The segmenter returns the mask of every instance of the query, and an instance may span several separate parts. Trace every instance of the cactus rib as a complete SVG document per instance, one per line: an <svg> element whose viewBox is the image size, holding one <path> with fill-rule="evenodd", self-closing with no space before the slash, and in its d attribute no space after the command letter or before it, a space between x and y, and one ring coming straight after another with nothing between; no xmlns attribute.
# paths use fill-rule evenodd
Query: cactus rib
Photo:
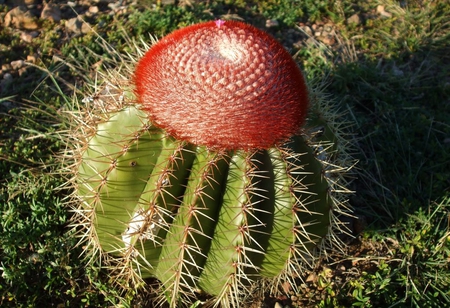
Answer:
<svg viewBox="0 0 450 308"><path fill-rule="evenodd" d="M159 259L156 275L163 283L163 288L170 299L175 294L179 294L188 289L192 296L196 288L198 277L206 260L217 217L220 207L217 202L221 197L222 185L226 179L229 157L224 153L211 152L203 148L198 148L194 162L191 169L185 193L178 212L168 232L170 236L167 237Z"/></svg>
<svg viewBox="0 0 450 308"><path fill-rule="evenodd" d="M330 160L337 152L326 138L315 142L315 136L294 136L286 143L266 150L244 151L217 151L175 139L142 119L141 111L131 106L118 111L98 126L97 134L90 139L79 166L78 193L82 199L85 210L94 212L92 223L96 231L94 235L100 248L118 261L118 277L156 278L161 281L162 294L172 307L189 302L199 290L216 297L215 304L221 303L226 307L238 307L242 292L249 293L256 280L291 281L301 275L302 264L314 262L314 251L338 224L332 210L342 202L332 195L343 191L339 176L333 174L341 172ZM116 125L124 117L128 118L126 132L116 135Z"/></svg>
<svg viewBox="0 0 450 308"><path fill-rule="evenodd" d="M78 171L79 175L78 192L80 196L84 196L84 202L88 208L93 208L95 213L93 220L98 238L101 239L101 246L104 251L118 255L124 247L121 237L122 232L126 228L123 217L129 215L144 189L148 175L152 170L161 148L161 132L155 132L147 126L141 114L134 108L129 108L121 112L117 113L107 122L99 124L96 135L89 141L88 146L83 156L83 162ZM125 133L118 133L119 124Z"/></svg>

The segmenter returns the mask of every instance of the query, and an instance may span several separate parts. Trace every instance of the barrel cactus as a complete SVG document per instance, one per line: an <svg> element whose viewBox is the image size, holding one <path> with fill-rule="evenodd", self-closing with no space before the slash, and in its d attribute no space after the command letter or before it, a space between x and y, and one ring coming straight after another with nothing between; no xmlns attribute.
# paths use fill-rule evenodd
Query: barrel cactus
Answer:
<svg viewBox="0 0 450 308"><path fill-rule="evenodd" d="M158 294L160 303L166 302L172 307L188 306L202 292L208 294L212 305L224 307L239 307L253 287L270 282L273 294L284 281L290 282L295 288L295 279L301 277L304 266L313 263L316 256L326 245L338 244L335 231L343 228L338 216L347 212L345 173L351 164L334 112L322 96L306 85L302 74L296 64L280 44L266 33L244 23L220 20L195 25L176 31L153 45L137 64L135 69L132 61L121 71L122 81L112 81L86 100L89 106L78 118L79 128L76 136L75 189L77 229L82 226L91 256L99 256L124 288L136 287L147 278L156 278L159 282Z"/></svg>

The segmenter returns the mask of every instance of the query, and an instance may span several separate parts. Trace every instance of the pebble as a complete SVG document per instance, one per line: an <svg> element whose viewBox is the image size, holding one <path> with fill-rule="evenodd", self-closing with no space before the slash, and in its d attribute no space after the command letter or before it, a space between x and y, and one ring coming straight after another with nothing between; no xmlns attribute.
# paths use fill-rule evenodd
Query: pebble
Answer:
<svg viewBox="0 0 450 308"><path fill-rule="evenodd" d="M11 73L6 73L3 75L3 79L0 82L0 91L1 93L1 89L5 87L10 84L11 84L12 80L13 82L13 77ZM6 101L2 101L0 106L6 107L7 109L11 109L7 107L7 104L10 103Z"/></svg>
<svg viewBox="0 0 450 308"><path fill-rule="evenodd" d="M17 70L23 67L24 65L24 61L22 60L15 60L10 63L11 67L13 70Z"/></svg>
<svg viewBox="0 0 450 308"><path fill-rule="evenodd" d="M20 35L21 40L28 43L31 43L33 39L39 36L40 32L38 31L32 31L30 32L26 31L22 31Z"/></svg>
<svg viewBox="0 0 450 308"><path fill-rule="evenodd" d="M1 68L2 68L2 72L6 72L11 70L12 68L11 64L7 63L8 64L3 64Z"/></svg>
<svg viewBox="0 0 450 308"><path fill-rule="evenodd" d="M32 54L34 55L28 55L27 58L27 62L34 64L37 62L38 56L37 54Z"/></svg>
<svg viewBox="0 0 450 308"><path fill-rule="evenodd" d="M20 77L21 76L27 72L28 68L29 67L23 66L25 67L20 67L22 68L18 69L18 73Z"/></svg>
<svg viewBox="0 0 450 308"><path fill-rule="evenodd" d="M13 78L12 74L9 73L5 73L3 76L3 80L7 82L12 81L13 79Z"/></svg>
<svg viewBox="0 0 450 308"><path fill-rule="evenodd" d="M320 41L326 45L332 46L331 45L335 44L336 41L334 37L330 35L326 35L328 36L322 36L318 38Z"/></svg>
<svg viewBox="0 0 450 308"><path fill-rule="evenodd" d="M320 36L318 38L321 42L327 45L332 45L336 42L335 37L335 32L332 24L327 23L322 27L322 31Z"/></svg>
<svg viewBox="0 0 450 308"><path fill-rule="evenodd" d="M89 25L85 22L84 22L80 16L69 19L69 20L66 21L65 26L67 30L76 34L85 34L87 33L91 30Z"/></svg>
<svg viewBox="0 0 450 308"><path fill-rule="evenodd" d="M13 27L17 29L34 30L38 28L38 24L35 18L28 9L24 6L18 6L7 12L4 18L4 23L6 27Z"/></svg>
<svg viewBox="0 0 450 308"><path fill-rule="evenodd" d="M306 25L301 25L300 27L301 31L302 31L308 36L312 36L313 34L313 33L310 27Z"/></svg>
<svg viewBox="0 0 450 308"><path fill-rule="evenodd" d="M386 11L385 10L384 6L382 5L378 5L376 9L377 13L382 17L386 18L390 18L392 17L392 13L390 13Z"/></svg>
<svg viewBox="0 0 450 308"><path fill-rule="evenodd" d="M100 10L98 6L89 6L89 7L85 14L88 17L92 17L96 15L100 12ZM112 12L108 13L111 14L111 13Z"/></svg>
<svg viewBox="0 0 450 308"><path fill-rule="evenodd" d="M89 13L93 14L97 14L99 11L99 10L98 6L90 6L88 10Z"/></svg>
<svg viewBox="0 0 450 308"><path fill-rule="evenodd" d="M361 23L361 16L360 18L359 14L354 14L348 18L347 19L347 24L351 24L360 25Z"/></svg>
<svg viewBox="0 0 450 308"><path fill-rule="evenodd" d="M278 302L276 302L274 306L274 308L283 308L282 304L281 304Z"/></svg>
<svg viewBox="0 0 450 308"><path fill-rule="evenodd" d="M44 7L41 13L41 19L48 20L57 23L61 20L61 12L59 6L55 4L49 3L47 3Z"/></svg>
<svg viewBox="0 0 450 308"><path fill-rule="evenodd" d="M317 274L313 272L311 273L309 273L311 274L307 277L306 282L313 282L317 281Z"/></svg>
<svg viewBox="0 0 450 308"><path fill-rule="evenodd" d="M269 19L267 20L266 21L266 25L265 23L266 28L278 27L279 26L279 22L275 19Z"/></svg>

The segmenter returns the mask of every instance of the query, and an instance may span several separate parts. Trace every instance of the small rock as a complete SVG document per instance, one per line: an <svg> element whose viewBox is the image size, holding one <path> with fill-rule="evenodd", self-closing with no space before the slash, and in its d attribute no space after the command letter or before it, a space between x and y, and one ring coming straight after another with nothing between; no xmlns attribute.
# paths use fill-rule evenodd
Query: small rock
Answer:
<svg viewBox="0 0 450 308"><path fill-rule="evenodd" d="M93 14L97 14L99 11L99 10L98 6L90 6L88 10L89 13Z"/></svg>
<svg viewBox="0 0 450 308"><path fill-rule="evenodd" d="M29 67L24 66L26 67L21 67L18 71L19 76L21 76L26 73L26 72L28 68Z"/></svg>
<svg viewBox="0 0 450 308"><path fill-rule="evenodd" d="M28 9L24 6L18 6L8 12L5 16L4 22L6 27L13 27L18 29L33 30L38 29L38 24L34 17Z"/></svg>
<svg viewBox="0 0 450 308"><path fill-rule="evenodd" d="M327 36L322 36L317 39L319 40L326 45L332 46L331 45L335 44L335 38L331 35L325 35Z"/></svg>
<svg viewBox="0 0 450 308"><path fill-rule="evenodd" d="M47 3L42 10L40 18L45 20L49 20L53 22L58 23L61 19L61 12L59 6L55 4L49 3Z"/></svg>
<svg viewBox="0 0 450 308"><path fill-rule="evenodd" d="M24 61L22 60L15 60L17 61L13 61L9 64L11 64L11 68L14 70L17 70L23 67L24 65Z"/></svg>
<svg viewBox="0 0 450 308"><path fill-rule="evenodd" d="M392 16L392 14L388 12L386 12L384 6L382 5L378 5L376 9L377 13L382 17L387 18L391 18Z"/></svg>
<svg viewBox="0 0 450 308"><path fill-rule="evenodd" d="M40 35L38 31L30 31L32 32L23 31L20 36L21 40L25 41L23 42L31 43L33 39Z"/></svg>
<svg viewBox="0 0 450 308"><path fill-rule="evenodd" d="M27 58L27 62L34 64L36 63L38 58L37 54L32 54L34 55L28 55Z"/></svg>
<svg viewBox="0 0 450 308"><path fill-rule="evenodd" d="M279 22L275 19L269 19L267 20L266 21L266 25L265 23L266 28L278 27L279 26Z"/></svg>
<svg viewBox="0 0 450 308"><path fill-rule="evenodd" d="M317 274L313 272L307 277L306 282L316 282L317 280Z"/></svg>
<svg viewBox="0 0 450 308"><path fill-rule="evenodd" d="M81 19L81 17L75 17L66 21L65 26L67 30L76 34L85 34L89 32L90 30L90 28L88 24Z"/></svg>
<svg viewBox="0 0 450 308"><path fill-rule="evenodd" d="M11 64L3 64L1 68L2 68L2 71L3 73L11 70L12 69Z"/></svg>
<svg viewBox="0 0 450 308"><path fill-rule="evenodd" d="M303 33L304 33L308 36L312 36L313 34L313 33L310 27L306 25L301 26L299 27Z"/></svg>
<svg viewBox="0 0 450 308"><path fill-rule="evenodd" d="M281 286L283 290L286 294L290 294L288 293L290 292L292 288L291 284L287 281L285 281Z"/></svg>
<svg viewBox="0 0 450 308"><path fill-rule="evenodd" d="M6 87L13 82L13 78L12 74L8 73L6 73L3 75L3 79L0 82L0 93L3 87L4 88ZM7 107L7 109L11 109L12 108L8 108L7 104L10 102L1 102L0 106Z"/></svg>
<svg viewBox="0 0 450 308"><path fill-rule="evenodd" d="M87 17L92 17L99 13L100 10L99 10L98 6L90 6L87 12L85 13Z"/></svg>
<svg viewBox="0 0 450 308"><path fill-rule="evenodd" d="M28 43L32 43L31 42L33 38L30 34L31 33L25 32L21 32L20 37L21 40Z"/></svg>
<svg viewBox="0 0 450 308"><path fill-rule="evenodd" d="M358 14L354 14L347 19L347 24L353 24L357 25L361 24L361 19L359 15Z"/></svg>
<svg viewBox="0 0 450 308"><path fill-rule="evenodd" d="M12 81L13 79L13 78L12 74L9 73L5 73L3 76L3 80L7 82Z"/></svg>
<svg viewBox="0 0 450 308"><path fill-rule="evenodd" d="M109 8L114 11L116 11L120 9L121 5L121 3L119 2L112 2L108 4L108 8Z"/></svg>

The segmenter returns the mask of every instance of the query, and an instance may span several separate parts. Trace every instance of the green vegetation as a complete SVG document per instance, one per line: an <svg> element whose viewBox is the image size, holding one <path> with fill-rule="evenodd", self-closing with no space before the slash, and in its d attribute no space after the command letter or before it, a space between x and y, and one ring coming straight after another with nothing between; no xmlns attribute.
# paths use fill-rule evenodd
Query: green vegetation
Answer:
<svg viewBox="0 0 450 308"><path fill-rule="evenodd" d="M217 0L185 7L152 5L150 0L145 6L130 7L125 18L100 13L97 25L92 24L95 33L77 36L66 33L63 24L43 23L40 35L30 43L23 42L18 31L0 26L0 58L3 65L40 51L36 67L29 67L23 75L14 74L11 82L2 81L0 100L0 203L1 210L0 245L0 306L5 307L97 307L139 304L150 300L142 294L118 294L107 274L84 258L75 233L68 225L71 215L66 203L71 192L60 187L70 176L58 161L63 145L57 133L69 128L65 113L72 108L72 96L78 97L79 105L88 94L83 81L95 78L95 72L116 64L111 59L132 49L127 45L142 38L150 42L150 34L159 37L177 28L196 22L218 18L240 18L264 29L265 19L276 19L280 25L267 30L288 48L302 67L309 80L327 80L326 90L347 114L342 122L354 122L358 176L352 187L357 193L350 201L360 219L349 222L355 231L355 239L345 238L347 245L343 252L330 252L301 284L305 293L291 294L292 305L319 307L450 307L450 122L450 22L448 1L311 1L241 1ZM312 38L308 40L298 27L299 23L319 26L331 23L334 31L334 44L326 44ZM359 17L359 22L347 22L355 12ZM0 12L4 15L9 9L0 4Z"/></svg>

